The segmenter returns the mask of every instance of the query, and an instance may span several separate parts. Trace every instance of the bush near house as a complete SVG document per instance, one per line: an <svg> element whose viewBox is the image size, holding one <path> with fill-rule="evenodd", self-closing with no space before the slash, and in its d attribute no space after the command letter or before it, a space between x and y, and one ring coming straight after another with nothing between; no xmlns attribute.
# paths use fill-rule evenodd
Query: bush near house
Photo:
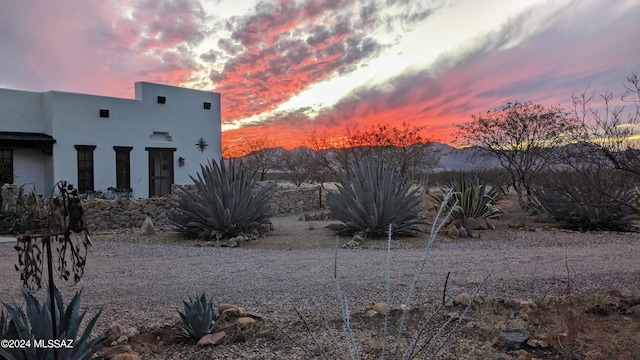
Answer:
<svg viewBox="0 0 640 360"><path fill-rule="evenodd" d="M420 189L409 181L405 179L398 180L394 169L379 161L368 159L356 163L352 163L348 171L340 173L340 181L337 185L338 192L327 193L327 206L332 216L342 222L342 224L332 224L327 227L341 234L352 234L359 231L363 231L370 236L384 236L388 230L389 224L393 224L393 234L416 236L419 230L418 225L425 223L419 217L419 210L420 199L418 195Z"/></svg>
<svg viewBox="0 0 640 360"><path fill-rule="evenodd" d="M221 160L217 162L211 162L201 166L201 170L195 177L191 176L196 188L193 192L182 189L177 192L177 201L178 205L172 219L177 226L176 230L190 238L229 238L242 234L250 233L268 223L271 215L270 196L266 187L258 189L255 178L246 168L232 160L227 165Z"/></svg>

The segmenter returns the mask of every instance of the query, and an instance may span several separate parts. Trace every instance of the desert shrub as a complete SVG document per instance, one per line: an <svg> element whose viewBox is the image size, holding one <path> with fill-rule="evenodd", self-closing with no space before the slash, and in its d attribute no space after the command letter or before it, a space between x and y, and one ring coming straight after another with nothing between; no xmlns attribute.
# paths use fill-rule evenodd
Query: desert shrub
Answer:
<svg viewBox="0 0 640 360"><path fill-rule="evenodd" d="M191 176L196 188L194 192L183 190L179 191L177 200L178 204L177 209L173 216L173 220L177 227L177 231L191 238L227 238L250 232L269 222L271 209L268 188L257 188L255 177L241 164L231 161L226 166L222 160L217 163L210 162L205 165L201 165L201 170L196 177Z"/></svg>
<svg viewBox="0 0 640 360"><path fill-rule="evenodd" d="M181 327L173 334L179 338L200 340L199 339L212 332L215 326L213 322L214 316L213 303L210 299L208 301L204 292L200 297L196 297L195 299L189 298L189 302L183 301L184 312L178 311L182 322Z"/></svg>
<svg viewBox="0 0 640 360"><path fill-rule="evenodd" d="M416 236L419 230L418 225L424 223L419 217L419 207L420 199L418 195L419 188L409 181L398 180L393 169L378 161L367 159L350 165L349 171L340 173L340 181L337 185L338 192L327 193L327 206L332 216L342 222L342 224L332 224L327 227L341 234L352 234L362 230L371 236L384 236L390 224L393 224L393 233L403 235Z"/></svg>
<svg viewBox="0 0 640 360"><path fill-rule="evenodd" d="M480 218L489 219L499 217L501 211L494 206L499 199L501 189L493 187L491 188L481 182L477 177L467 173L459 173L449 184L449 188L447 191L437 190L434 195L430 195L436 209L444 206L445 211L451 210L451 218L455 219L474 218ZM452 201L446 201L449 190L452 191Z"/></svg>
<svg viewBox="0 0 640 360"><path fill-rule="evenodd" d="M640 202L640 195L634 184L627 175L619 171L594 167L580 171L550 171L534 192L538 205L563 227L567 229L585 231L600 230L633 231L638 229L632 225Z"/></svg>
<svg viewBox="0 0 640 360"><path fill-rule="evenodd" d="M61 340L74 339L72 347L63 347L58 350L58 360L80 360L91 359L95 353L103 347L102 337L90 337L100 312L91 319L82 332L80 332L80 327L85 314L79 312L81 291L77 292L66 308L59 290L54 287L54 293L56 313L57 337ZM42 305L28 290L22 290L26 305L26 312L21 308L4 304L8 314L6 317L3 311L0 317L0 339L27 340L32 342L36 340L52 341L52 320L49 297ZM39 348L31 346L23 348L0 348L0 358L13 359L53 359L53 349Z"/></svg>

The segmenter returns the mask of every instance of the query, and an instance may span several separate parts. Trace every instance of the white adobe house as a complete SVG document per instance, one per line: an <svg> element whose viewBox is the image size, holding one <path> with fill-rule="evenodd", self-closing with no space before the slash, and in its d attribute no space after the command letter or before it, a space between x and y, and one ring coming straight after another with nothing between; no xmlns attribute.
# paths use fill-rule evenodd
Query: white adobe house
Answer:
<svg viewBox="0 0 640 360"><path fill-rule="evenodd" d="M221 155L221 127L220 94L138 81L135 85L135 100L55 91L41 93L4 89L0 89L0 164L3 168L5 180L12 177L15 184L34 183L37 193L48 195L57 181L68 180L84 192L112 189L124 190L133 189L135 197L151 197L170 193L172 184L192 184L190 177L200 170L200 165L211 159L218 160Z"/></svg>

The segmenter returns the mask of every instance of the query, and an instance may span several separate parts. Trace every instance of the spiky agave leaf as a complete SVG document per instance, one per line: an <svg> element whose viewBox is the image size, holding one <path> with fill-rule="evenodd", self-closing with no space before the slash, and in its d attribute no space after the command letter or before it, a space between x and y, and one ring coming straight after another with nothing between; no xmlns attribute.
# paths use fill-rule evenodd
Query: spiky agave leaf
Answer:
<svg viewBox="0 0 640 360"><path fill-rule="evenodd" d="M91 338L92 331L102 311L100 311L90 320L78 339L80 326L84 318L85 313L79 314L81 291L77 291L69 305L65 308L62 297L58 289L54 287L54 293L56 317L56 326L58 339L74 339L73 348L62 348L58 350L58 357L62 360L88 360L103 347L102 338L98 337ZM23 296L25 300L26 312L20 308L4 304L11 319L9 330L11 338L29 340L39 339L46 340L52 339L52 318L50 310L50 302L48 298L41 304L37 298L23 288ZM10 359L49 359L54 357L51 349L31 348L19 349L9 355L0 352L1 355Z"/></svg>
<svg viewBox="0 0 640 360"><path fill-rule="evenodd" d="M191 178L198 190L194 192L182 191L178 192L178 207L173 219L178 231L189 237L196 238L226 238L249 232L268 222L271 213L270 196L267 187L256 190L257 184L254 177L241 165L232 160L227 167L221 159L218 163L210 162L201 166L201 171Z"/></svg>
<svg viewBox="0 0 640 360"><path fill-rule="evenodd" d="M418 225L425 222L419 218L419 208L420 200L418 196L419 188L408 181L398 181L392 168L377 161L368 159L352 164L349 172L341 172L340 177L340 182L337 186L339 192L327 194L327 206L333 217L340 220L343 224L332 224L327 227L341 234L352 234L358 231L363 231L372 236L384 236L390 224L393 224L393 233L401 235L416 236L419 230Z"/></svg>
<svg viewBox="0 0 640 360"><path fill-rule="evenodd" d="M450 202L447 202L447 211L453 207L451 219L476 218L490 219L500 217L501 211L494 206L499 199L499 188L493 188L489 189L485 184L481 184L478 178L467 174L462 174L450 183L450 187L447 191L439 190L434 195L430 195L434 203L435 208L438 209L442 205L446 195L449 191L453 191Z"/></svg>
<svg viewBox="0 0 640 360"><path fill-rule="evenodd" d="M183 301L184 312L178 311L180 317L182 321L182 325L174 334L175 337L187 339L193 339L198 340L204 336L212 332L214 328L213 319L213 303L211 300L207 300L205 292L198 298L193 299L189 296L189 302Z"/></svg>

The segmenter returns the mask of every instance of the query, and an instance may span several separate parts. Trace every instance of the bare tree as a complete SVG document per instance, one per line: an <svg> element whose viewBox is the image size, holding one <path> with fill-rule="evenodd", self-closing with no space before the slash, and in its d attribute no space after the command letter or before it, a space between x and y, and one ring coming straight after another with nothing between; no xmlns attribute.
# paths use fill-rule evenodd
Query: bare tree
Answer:
<svg viewBox="0 0 640 360"><path fill-rule="evenodd" d="M471 121L458 126L460 134L466 145L478 146L481 154L497 158L502 166L509 173L511 182L517 194L520 205L524 208L528 208L533 204L532 193L532 185L536 177L544 170L557 163L558 159L556 149L567 143L567 135L575 129L576 125L575 119L571 117L560 107L547 107L529 102L507 102L503 105L484 114L474 115Z"/></svg>
<svg viewBox="0 0 640 360"><path fill-rule="evenodd" d="M277 168L280 166L279 161L280 157L277 156L276 141L267 134L265 133L264 135L248 137L243 139L239 144L240 153L245 154L242 160L245 166L255 174L259 176L260 181L264 181L266 175L269 171Z"/></svg>
<svg viewBox="0 0 640 360"><path fill-rule="evenodd" d="M347 127L343 145L345 149L335 156L342 169L348 169L351 162L366 158L377 159L395 167L396 173L401 177L415 177L418 173L429 171L438 164L440 153L432 148L432 143L422 136L425 126L412 126L404 122L400 128L394 127L388 124L380 124L362 128L357 126Z"/></svg>
<svg viewBox="0 0 640 360"><path fill-rule="evenodd" d="M319 133L314 129L309 135L305 142L305 146L312 151L309 152L308 164L311 168L310 173L311 180L318 182L323 188L326 181L337 178L339 171L339 165L336 159L336 153L335 144L330 140L334 137L327 132Z"/></svg>
<svg viewBox="0 0 640 360"><path fill-rule="evenodd" d="M572 95L573 105L573 113L579 124L573 134L574 142L582 145L569 148L565 154L567 166L574 168L587 165L620 170L625 172L638 180L640 179L640 136L637 132L640 125L640 80L637 73L633 72L631 76L627 77L624 92L620 99L622 104L614 105L614 95L611 91L600 95L601 107L592 106L595 96L594 92L588 92L588 88L581 93Z"/></svg>
<svg viewBox="0 0 640 360"><path fill-rule="evenodd" d="M313 164L309 161L312 155L312 151L304 146L287 151L282 150L279 169L285 172L288 179L298 187L299 187L304 183L310 181L313 168Z"/></svg>

